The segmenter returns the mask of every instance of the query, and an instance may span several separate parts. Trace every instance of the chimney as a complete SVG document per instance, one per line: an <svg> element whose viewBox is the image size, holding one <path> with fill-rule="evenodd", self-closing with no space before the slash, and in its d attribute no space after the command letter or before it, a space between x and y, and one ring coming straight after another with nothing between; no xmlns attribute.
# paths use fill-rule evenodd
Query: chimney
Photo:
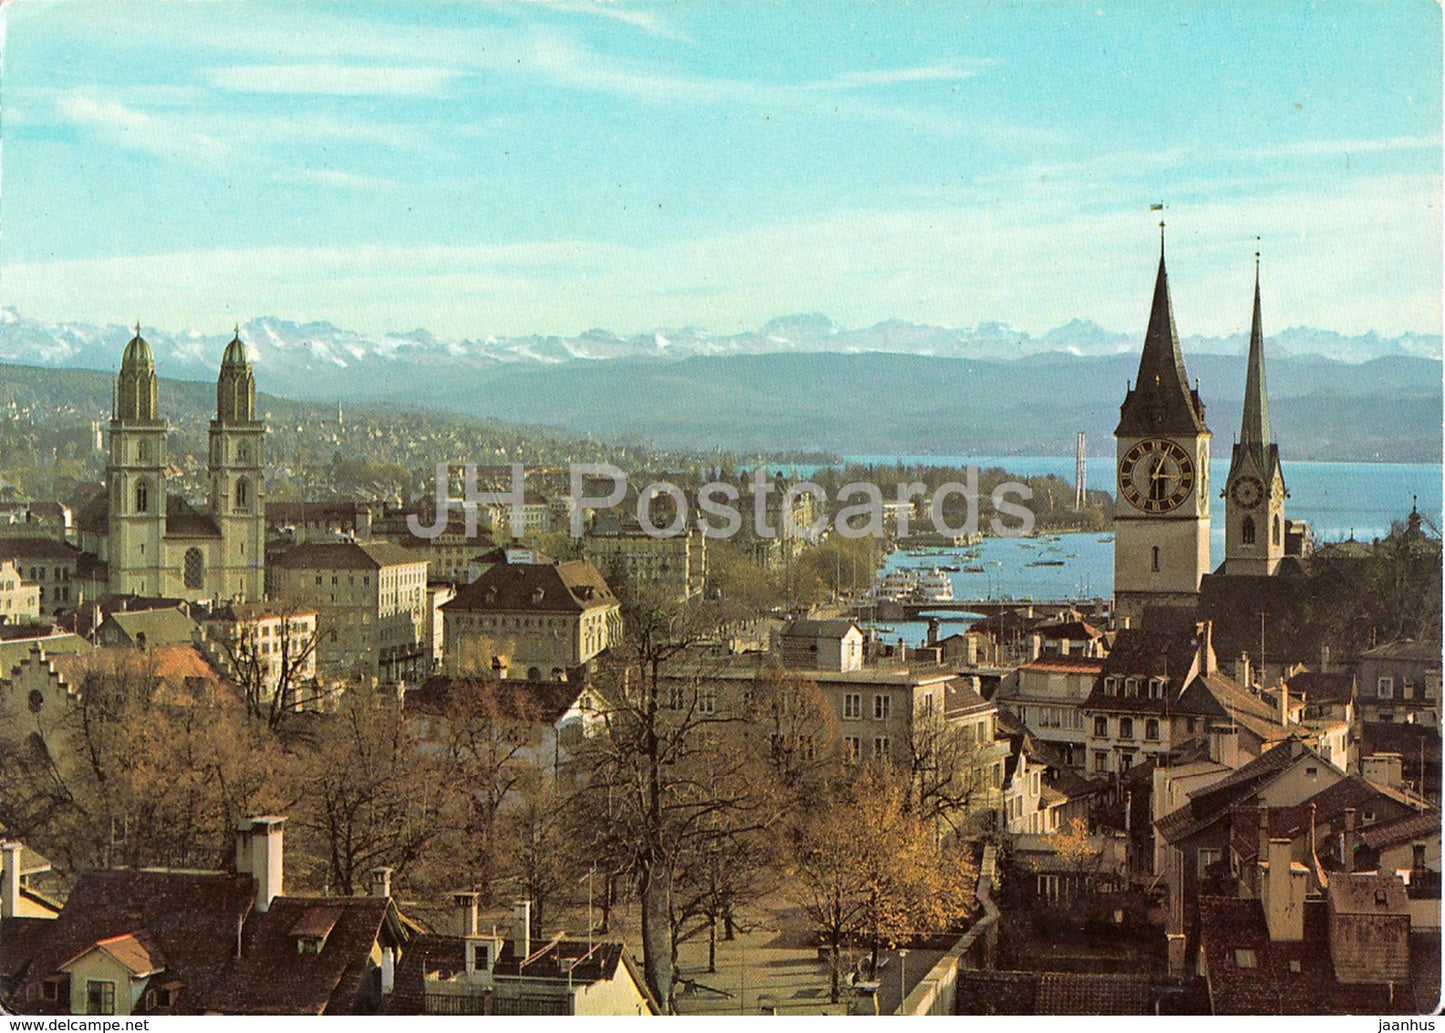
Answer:
<svg viewBox="0 0 1445 1033"><path fill-rule="evenodd" d="M391 880L394 869L387 866L378 866L372 869L371 896L382 898L391 898Z"/></svg>
<svg viewBox="0 0 1445 1033"><path fill-rule="evenodd" d="M1355 807L1347 807L1344 811L1344 830L1341 843L1342 856L1341 860L1343 871L1351 874L1354 870L1356 811Z"/></svg>
<svg viewBox="0 0 1445 1033"><path fill-rule="evenodd" d="M284 816L257 816L244 819L237 826L235 865L237 874L250 874L256 882L255 912L266 913L272 900L283 894L284 854L283 850Z"/></svg>
<svg viewBox="0 0 1445 1033"><path fill-rule="evenodd" d="M1237 680L1241 686L1247 690L1251 687L1252 677L1251 663L1248 652L1243 652L1240 656L1237 662Z"/></svg>
<svg viewBox="0 0 1445 1033"><path fill-rule="evenodd" d="M518 961L523 960L531 954L531 901L527 899L513 901L513 925L512 934L514 954L518 957Z"/></svg>
<svg viewBox="0 0 1445 1033"><path fill-rule="evenodd" d="M1198 671L1200 675L1210 675L1216 672L1216 663L1215 656L1212 646L1212 621L1202 621L1197 624Z"/></svg>
<svg viewBox="0 0 1445 1033"><path fill-rule="evenodd" d="M939 634L941 623L940 619L935 617L930 617L927 623L927 632L926 645L932 647L938 645Z"/></svg>
<svg viewBox="0 0 1445 1033"><path fill-rule="evenodd" d="M1287 680L1280 680L1278 691L1279 705L1279 723L1283 726L1289 725L1289 692Z"/></svg>
<svg viewBox="0 0 1445 1033"><path fill-rule="evenodd" d="M1037 660L1042 653L1043 647L1043 639L1041 635L1032 633L1029 637L1029 657L1030 661Z"/></svg>
<svg viewBox="0 0 1445 1033"><path fill-rule="evenodd" d="M473 891L457 892L453 899L459 915L460 936L471 937L479 935L478 918L478 904L479 894Z"/></svg>
<svg viewBox="0 0 1445 1033"><path fill-rule="evenodd" d="M1361 774L1368 781L1380 786L1396 789L1403 788L1403 759L1400 753L1387 752L1373 754L1363 759L1361 766Z"/></svg>
<svg viewBox="0 0 1445 1033"><path fill-rule="evenodd" d="M1257 861L1262 862L1267 861L1269 857L1269 847L1270 837L1269 830L1270 824L1269 809L1268 805L1261 805L1258 809L1258 840ZM1262 879L1258 888L1260 897L1264 897L1263 882Z"/></svg>
<svg viewBox="0 0 1445 1033"><path fill-rule="evenodd" d="M21 882L21 866L22 846L19 842L5 841L3 845L3 854L0 854L0 865L4 866L0 873L0 919L9 919L19 917Z"/></svg>
<svg viewBox="0 0 1445 1033"><path fill-rule="evenodd" d="M1268 859L1263 884L1262 901L1271 942L1302 941L1304 932L1304 909L1308 880L1308 870L1302 865L1294 865L1291 860L1292 843L1288 838L1271 838L1268 843Z"/></svg>

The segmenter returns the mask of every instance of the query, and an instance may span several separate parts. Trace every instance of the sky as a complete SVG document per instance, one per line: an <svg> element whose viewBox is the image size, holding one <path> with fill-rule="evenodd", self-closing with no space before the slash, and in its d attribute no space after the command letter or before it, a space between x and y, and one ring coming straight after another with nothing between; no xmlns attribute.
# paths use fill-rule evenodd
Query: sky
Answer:
<svg viewBox="0 0 1445 1033"><path fill-rule="evenodd" d="M455 338L692 326L729 334L790 313L819 312L848 328L894 319L962 327L995 320L1037 334L1079 317L1114 331L1143 331L1159 247L1157 203L1163 202L1176 320L1182 335L1247 332L1256 249L1260 250L1267 330L1303 325L1347 333L1441 332L1442 11L1436 2L1025 2L866 3L736 0L406 3L21 1L0 6L0 303L34 319L134 323L215 334L256 315L323 321L370 333L422 329Z"/></svg>

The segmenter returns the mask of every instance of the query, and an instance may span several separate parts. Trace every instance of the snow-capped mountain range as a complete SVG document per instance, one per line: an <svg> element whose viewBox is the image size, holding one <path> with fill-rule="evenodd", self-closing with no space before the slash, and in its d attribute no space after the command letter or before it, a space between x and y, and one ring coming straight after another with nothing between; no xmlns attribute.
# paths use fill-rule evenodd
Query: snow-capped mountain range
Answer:
<svg viewBox="0 0 1445 1033"><path fill-rule="evenodd" d="M294 397L347 397L389 375L425 369L446 377L482 376L578 361L674 360L698 356L728 356L823 352L856 353L884 352L960 358L1010 360L1044 352L1103 357L1136 351L1142 334L1112 333L1088 321L1076 320L1036 337L994 321L961 329L890 320L862 329L841 329L820 313L776 318L755 331L720 336L691 326L623 336L596 328L572 337L536 336L455 340L439 338L422 329L376 336L347 330L326 322L298 323L275 317L256 317L240 325L262 388ZM0 311L0 361L60 368L114 369L133 328L35 321L7 307ZM1303 327L1291 328L1269 338L1270 349L1279 355L1316 355L1353 364L1386 356L1441 357L1441 336L1409 334L1389 339L1371 334L1352 336ZM142 327L142 333L152 347L162 376L178 379L210 380L229 335ZM1190 337L1181 342L1187 354L1244 354L1244 336Z"/></svg>

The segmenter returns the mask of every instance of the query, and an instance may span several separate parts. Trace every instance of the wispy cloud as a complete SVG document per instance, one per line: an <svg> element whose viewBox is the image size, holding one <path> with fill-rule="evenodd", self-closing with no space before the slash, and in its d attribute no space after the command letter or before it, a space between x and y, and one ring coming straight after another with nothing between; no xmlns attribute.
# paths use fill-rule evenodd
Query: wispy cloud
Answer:
<svg viewBox="0 0 1445 1033"><path fill-rule="evenodd" d="M113 144L138 152L200 164L218 164L232 157L231 148L220 138L208 134L195 132L178 125L176 119L139 110L113 100L97 100L86 94L72 94L59 98L56 107L60 118L68 124L97 133Z"/></svg>
<svg viewBox="0 0 1445 1033"><path fill-rule="evenodd" d="M355 65L328 63L238 65L215 69L209 79L217 88L246 93L341 96L421 97L438 96L457 75L455 71L442 67Z"/></svg>
<svg viewBox="0 0 1445 1033"><path fill-rule="evenodd" d="M923 83L958 82L978 77L997 62L990 59L970 59L966 60L952 60L910 67L854 71L811 83L809 88L829 90L853 90Z"/></svg>

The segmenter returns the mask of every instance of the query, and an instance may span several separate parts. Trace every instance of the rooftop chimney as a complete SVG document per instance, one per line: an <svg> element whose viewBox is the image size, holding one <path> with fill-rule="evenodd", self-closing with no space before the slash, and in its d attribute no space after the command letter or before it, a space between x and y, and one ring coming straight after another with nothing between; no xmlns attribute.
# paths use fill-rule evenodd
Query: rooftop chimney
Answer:
<svg viewBox="0 0 1445 1033"><path fill-rule="evenodd" d="M1344 830L1341 842L1341 861L1343 870L1347 873L1352 873L1354 869L1356 810L1353 806L1344 809Z"/></svg>
<svg viewBox="0 0 1445 1033"><path fill-rule="evenodd" d="M1241 653L1237 665L1237 680L1242 687L1248 690L1252 683L1252 671L1250 658L1248 652Z"/></svg>
<svg viewBox="0 0 1445 1033"><path fill-rule="evenodd" d="M237 873L252 875L256 885L255 910L259 913L266 913L272 900L283 894L283 878L284 856L283 850L284 816L256 816L243 819L237 826L235 865Z"/></svg>
<svg viewBox="0 0 1445 1033"><path fill-rule="evenodd" d="M394 869L387 866L378 866L372 869L371 897L391 898L391 880Z"/></svg>
<svg viewBox="0 0 1445 1033"><path fill-rule="evenodd" d="M1361 774L1368 781L1384 787L1397 789L1403 787L1403 759L1400 753L1387 752L1371 754L1361 761Z"/></svg>
<svg viewBox="0 0 1445 1033"><path fill-rule="evenodd" d="M1258 844L1257 861L1267 861L1269 856L1269 848L1270 836L1269 832L1270 822L1268 805L1261 805L1258 809ZM1264 894L1262 880L1258 891L1261 898Z"/></svg>
<svg viewBox="0 0 1445 1033"><path fill-rule="evenodd" d="M1294 864L1291 859L1292 844L1288 838L1271 838L1268 843L1268 857L1262 888L1262 901L1271 942L1304 940L1304 908L1308 885L1308 871L1303 864Z"/></svg>
<svg viewBox="0 0 1445 1033"><path fill-rule="evenodd" d="M453 898L459 914L460 935L467 937L479 935L478 918L478 904L479 894L472 891L455 893Z"/></svg>
<svg viewBox="0 0 1445 1033"><path fill-rule="evenodd" d="M513 902L513 922L512 937L514 945L513 949L519 960L523 960L531 954L531 900L524 899Z"/></svg>
<svg viewBox="0 0 1445 1033"><path fill-rule="evenodd" d="M0 865L4 866L0 873L0 919L9 919L19 917L20 901L22 844L6 840L3 844L3 854L0 854Z"/></svg>
<svg viewBox="0 0 1445 1033"><path fill-rule="evenodd" d="M1197 626L1198 669L1200 675L1213 675L1216 671L1215 655L1212 646L1212 621L1202 621Z"/></svg>

